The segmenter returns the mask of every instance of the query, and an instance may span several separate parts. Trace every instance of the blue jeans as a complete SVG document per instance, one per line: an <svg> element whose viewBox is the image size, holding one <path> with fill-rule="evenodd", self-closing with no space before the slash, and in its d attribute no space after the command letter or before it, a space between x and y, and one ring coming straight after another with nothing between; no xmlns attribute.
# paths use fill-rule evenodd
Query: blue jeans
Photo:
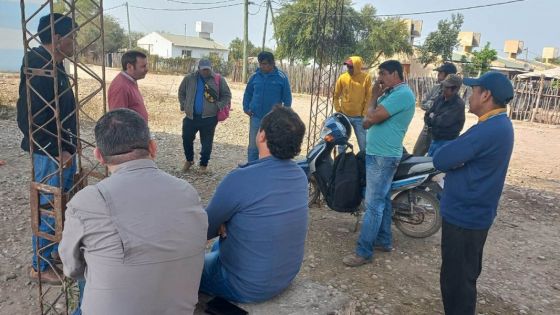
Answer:
<svg viewBox="0 0 560 315"><path fill-rule="evenodd" d="M254 161L259 159L258 149L256 145L256 137L260 127L261 122L261 118L256 118L258 117L251 116L250 119L249 137L248 154L248 162Z"/></svg>
<svg viewBox="0 0 560 315"><path fill-rule="evenodd" d="M363 117L359 116L355 116L357 117L348 117L353 128L358 144L360 151L365 150L366 146L366 131L363 127L362 122L363 124Z"/></svg>
<svg viewBox="0 0 560 315"><path fill-rule="evenodd" d="M220 261L219 254L219 241L215 241L210 252L205 255L204 267L202 273L199 291L212 296L218 296L230 301L239 302L249 302L246 301L234 291L229 283L227 272Z"/></svg>
<svg viewBox="0 0 560 315"><path fill-rule="evenodd" d="M359 238L357 243L356 254L364 258L369 259L373 256L373 251L374 245L388 248L392 248L392 243L391 224L392 220L391 195L390 189L393 177L400 161L400 157L387 157L372 155L366 155L366 178L367 182L366 187L365 204L366 208Z"/></svg>
<svg viewBox="0 0 560 315"><path fill-rule="evenodd" d="M33 158L35 181L42 183L59 188L61 180L57 173L58 165L48 157L40 154L34 153ZM52 252L57 250L59 244L54 244L49 240L32 236L33 260L32 264L34 269L37 270L38 258L36 254L37 247L45 249L41 251L44 259L40 259L39 267L43 272L48 268ZM66 193L73 186L73 177L76 171L76 164L72 162L71 166L63 170L63 188ZM54 234L55 230L55 220L53 217L42 215L39 227L40 231L45 233ZM53 195L44 193L40 193L40 205L46 208L50 208L49 203L53 201ZM49 179L45 180L45 178L54 173Z"/></svg>
<svg viewBox="0 0 560 315"><path fill-rule="evenodd" d="M453 140L432 140L431 144L428 151L428 156L433 157L436 152L443 146Z"/></svg>

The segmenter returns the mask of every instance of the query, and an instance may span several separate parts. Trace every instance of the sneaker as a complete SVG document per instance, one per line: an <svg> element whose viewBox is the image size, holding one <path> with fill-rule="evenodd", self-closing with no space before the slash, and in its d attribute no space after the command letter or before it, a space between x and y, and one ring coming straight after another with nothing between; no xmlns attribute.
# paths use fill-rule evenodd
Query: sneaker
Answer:
<svg viewBox="0 0 560 315"><path fill-rule="evenodd" d="M200 173L204 173L202 174L208 173L208 168L209 167L205 166L200 165L199 170Z"/></svg>
<svg viewBox="0 0 560 315"><path fill-rule="evenodd" d="M360 256L356 254L350 254L343 258L343 263L347 266L351 267L355 267L363 265L369 263L371 263L372 259L367 259Z"/></svg>
<svg viewBox="0 0 560 315"><path fill-rule="evenodd" d="M184 165L183 166L182 171L183 173L189 171L189 170L194 163L192 162L194 161L185 161Z"/></svg>
<svg viewBox="0 0 560 315"><path fill-rule="evenodd" d="M46 270L41 272L41 282L56 285L60 285L62 282L62 278L64 277L63 272L59 268L55 267L56 271L51 268L46 269ZM30 269L29 276L32 281L37 282L39 281L39 273L32 267L30 267Z"/></svg>

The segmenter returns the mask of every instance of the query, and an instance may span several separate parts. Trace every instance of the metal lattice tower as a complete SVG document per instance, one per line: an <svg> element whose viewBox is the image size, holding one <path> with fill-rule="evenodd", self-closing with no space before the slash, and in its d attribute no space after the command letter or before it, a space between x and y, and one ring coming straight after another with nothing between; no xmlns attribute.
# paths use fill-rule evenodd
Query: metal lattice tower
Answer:
<svg viewBox="0 0 560 315"><path fill-rule="evenodd" d="M47 249L55 246L61 241L66 203L74 193L87 185L90 178L103 178L107 172L89 154L94 145L93 137L91 132L92 124L85 128L80 119L82 114L91 119L84 111L85 107L97 106L103 114L106 110L105 62L103 57L100 76L91 66L85 64L82 60L88 49L95 46L100 47L101 55L104 56L103 1L81 0L79 4L85 4L87 10L78 8L78 0L46 0L39 3L33 0L33 7L39 7L30 11L26 11L26 1L20 0L24 53L25 54L23 68L26 84L31 164L30 204L32 229L33 235L53 242L43 247L39 245L35 250L39 262L44 261L52 268L55 263L44 254ZM56 22L53 12L61 13L79 23L65 38L71 38L74 45L72 56L64 56L67 63L63 70L56 66L55 57L51 55L51 60L44 59L48 66L41 68L32 68L29 64L29 55L34 54L33 47L40 45L39 32L35 26L42 16L50 14L50 31L54 39L54 26ZM41 134L47 134L57 138L57 155L62 156L63 145L70 145L75 151L72 157L76 164L76 172L73 176L73 185L68 191L64 191L64 167L55 156L49 154L45 155L57 165L56 169L41 180L35 178L33 166L35 158L33 153L41 149L37 139ZM75 283L57 272L61 285L38 284L38 294L40 314L69 314L77 304L78 292ZM44 103L40 105L40 110L32 111L31 95L41 95L30 83L32 79L40 77L54 80L54 100L50 102L41 97L34 97ZM73 92L77 108L62 118L60 99L64 94ZM77 34L86 27L92 29L95 35L88 42L78 45ZM68 129L63 129L63 125L71 116L75 116L77 125L75 134ZM39 230L41 219L47 217L54 218L54 225L48 225L49 231ZM78 75L95 84L93 88L80 90ZM48 180L57 174L60 178L58 186L49 185ZM68 84L61 84L60 71L65 71L68 76ZM56 123L57 134L53 134L47 130L47 124ZM46 112L53 116L45 122L40 119L40 115ZM42 196L48 200L48 204L39 204ZM39 267L39 280L42 274Z"/></svg>
<svg viewBox="0 0 560 315"><path fill-rule="evenodd" d="M334 86L340 72L340 51L342 27L344 0L319 0L315 24L316 49L313 68L312 91L312 96L310 110L310 118L308 126L307 141L307 151L309 152L318 140L324 120L333 113L333 100Z"/></svg>

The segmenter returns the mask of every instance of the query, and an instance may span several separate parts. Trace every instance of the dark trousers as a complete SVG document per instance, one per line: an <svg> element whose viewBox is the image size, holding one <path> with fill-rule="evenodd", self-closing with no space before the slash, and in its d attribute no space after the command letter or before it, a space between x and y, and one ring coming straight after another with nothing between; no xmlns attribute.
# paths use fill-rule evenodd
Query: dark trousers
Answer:
<svg viewBox="0 0 560 315"><path fill-rule="evenodd" d="M477 297L477 292L476 283L482 268L483 249L489 229L479 230L466 229L449 223L443 220L442 229L442 237L441 246L442 262L440 276L440 285L445 313L447 315L470 315L475 314Z"/></svg>
<svg viewBox="0 0 560 315"><path fill-rule="evenodd" d="M422 156L426 155L431 144L432 139L431 134L427 127L428 126L424 126L418 137L413 150L413 155L416 156Z"/></svg>
<svg viewBox="0 0 560 315"><path fill-rule="evenodd" d="M183 119L182 133L183 145L186 160L192 162L194 158L194 151L193 144L197 132L199 133L201 146L200 159L200 166L207 166L211 155L214 135L217 124L217 120L216 116L212 117L202 118L201 116L195 115L192 120L187 117Z"/></svg>

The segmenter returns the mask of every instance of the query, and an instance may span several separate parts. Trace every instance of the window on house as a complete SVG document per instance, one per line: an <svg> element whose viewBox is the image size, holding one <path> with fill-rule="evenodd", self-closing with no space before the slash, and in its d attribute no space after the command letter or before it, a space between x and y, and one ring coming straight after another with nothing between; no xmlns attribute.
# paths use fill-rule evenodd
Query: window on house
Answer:
<svg viewBox="0 0 560 315"><path fill-rule="evenodd" d="M192 50L188 50L184 49L182 51L182 56L187 57L191 57L192 55Z"/></svg>

